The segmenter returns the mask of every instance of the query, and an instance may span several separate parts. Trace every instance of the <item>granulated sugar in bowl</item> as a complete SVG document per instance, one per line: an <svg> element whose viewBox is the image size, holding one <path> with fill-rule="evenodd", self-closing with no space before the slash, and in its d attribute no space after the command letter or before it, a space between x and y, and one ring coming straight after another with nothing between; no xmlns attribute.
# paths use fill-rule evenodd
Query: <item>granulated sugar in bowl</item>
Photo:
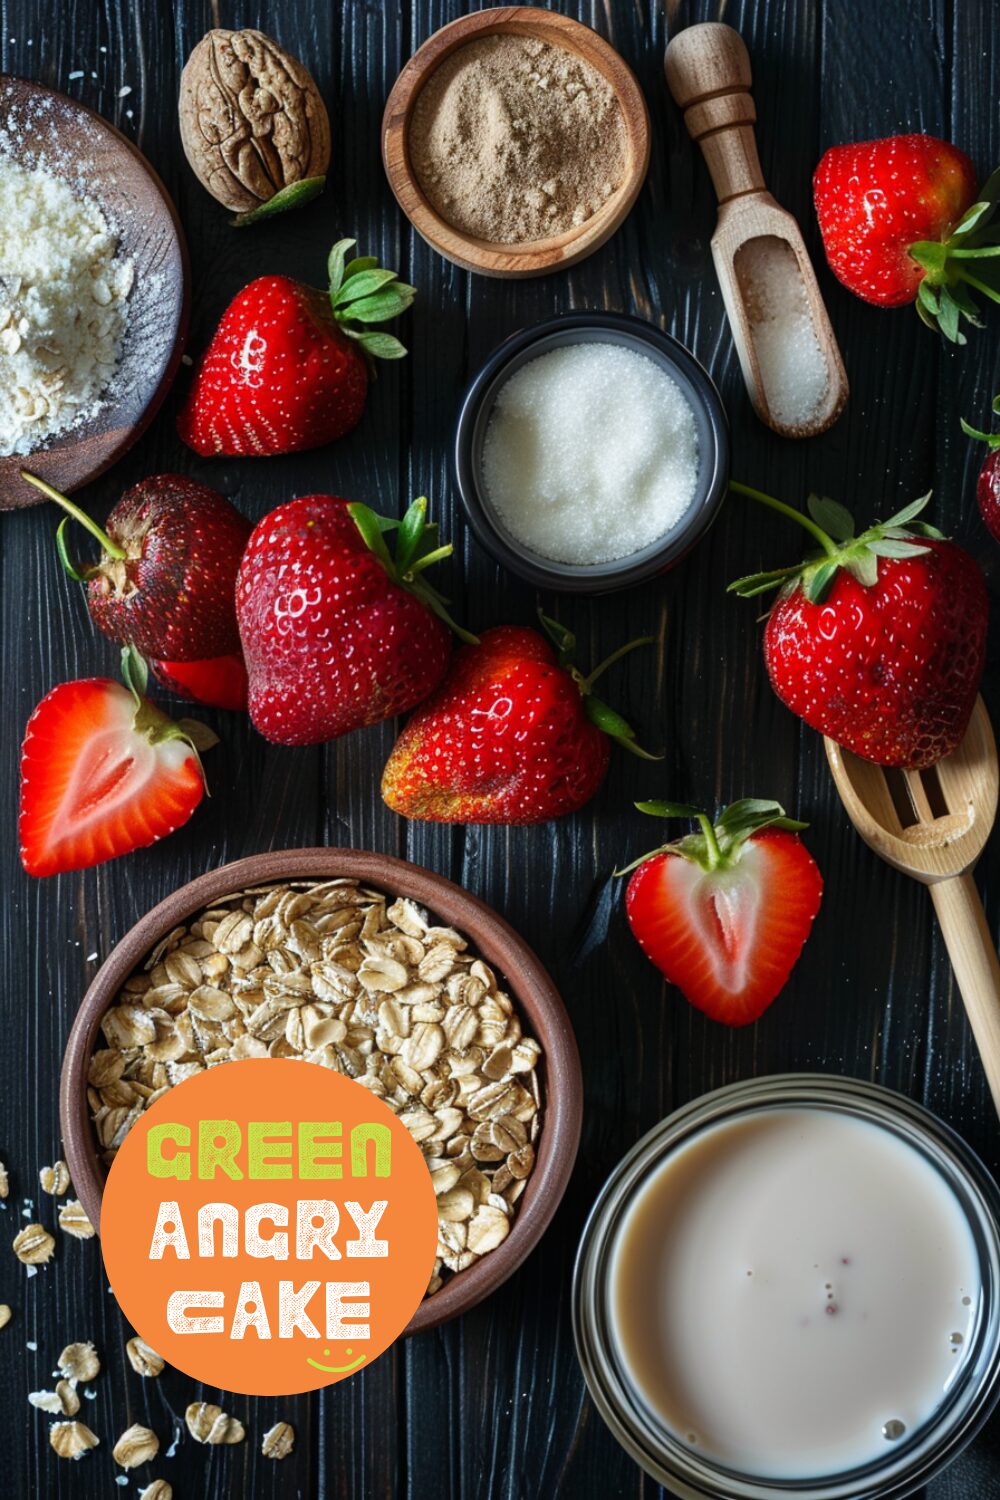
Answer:
<svg viewBox="0 0 1000 1500"><path fill-rule="evenodd" d="M696 422L690 403L679 385L657 361L633 349L598 341L556 347L523 365L499 388L483 445L482 476L487 497L511 535L537 555L565 564L600 565L634 553L672 532L687 513L696 495L699 460Z"/></svg>

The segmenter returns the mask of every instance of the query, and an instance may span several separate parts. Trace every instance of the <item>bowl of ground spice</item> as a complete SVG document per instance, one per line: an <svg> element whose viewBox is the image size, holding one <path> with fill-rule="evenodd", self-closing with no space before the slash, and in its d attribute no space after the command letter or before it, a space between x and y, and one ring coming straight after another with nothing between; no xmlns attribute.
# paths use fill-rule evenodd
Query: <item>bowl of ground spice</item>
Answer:
<svg viewBox="0 0 1000 1500"><path fill-rule="evenodd" d="M468 269L495 276L530 276L575 263L596 250L615 232L635 202L649 166L650 132L645 100L635 77L618 53L590 28L566 16L530 7L503 7L467 15L437 31L408 61L389 96L383 120L383 159L392 191L416 229L443 256Z"/></svg>

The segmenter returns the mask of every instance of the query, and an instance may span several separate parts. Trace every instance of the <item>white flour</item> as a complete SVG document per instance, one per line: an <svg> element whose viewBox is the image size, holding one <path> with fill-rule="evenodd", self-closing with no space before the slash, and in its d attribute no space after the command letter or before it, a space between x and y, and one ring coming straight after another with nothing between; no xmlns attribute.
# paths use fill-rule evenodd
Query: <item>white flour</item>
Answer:
<svg viewBox="0 0 1000 1500"><path fill-rule="evenodd" d="M131 261L116 260L117 240L97 203L75 194L63 179L40 165L27 169L0 150L0 455L29 454L58 433L95 415L116 368L128 311L127 300L134 273Z"/></svg>

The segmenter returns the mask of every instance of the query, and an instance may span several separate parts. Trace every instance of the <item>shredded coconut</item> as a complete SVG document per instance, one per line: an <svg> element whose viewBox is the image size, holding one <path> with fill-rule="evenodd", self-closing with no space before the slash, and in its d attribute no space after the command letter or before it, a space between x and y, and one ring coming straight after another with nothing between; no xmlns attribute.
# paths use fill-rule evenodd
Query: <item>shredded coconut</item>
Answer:
<svg viewBox="0 0 1000 1500"><path fill-rule="evenodd" d="M132 262L116 258L119 243L97 203L73 191L66 181L42 164L25 168L0 149L0 201L5 206L0 222L0 455L31 453L52 437L95 415L116 368L127 317L127 300L134 274Z"/></svg>

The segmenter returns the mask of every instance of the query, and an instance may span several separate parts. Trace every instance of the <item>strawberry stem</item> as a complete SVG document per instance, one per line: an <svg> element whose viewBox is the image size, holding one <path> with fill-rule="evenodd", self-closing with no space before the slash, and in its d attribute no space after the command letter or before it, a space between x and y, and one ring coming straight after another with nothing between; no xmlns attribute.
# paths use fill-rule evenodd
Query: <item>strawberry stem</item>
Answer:
<svg viewBox="0 0 1000 1500"><path fill-rule="evenodd" d="M795 521L812 535L829 557L837 557L838 549L831 537L805 514L754 488L731 480L729 484L729 490L752 499Z"/></svg>
<svg viewBox="0 0 1000 1500"><path fill-rule="evenodd" d="M700 826L705 840L707 867L709 871L716 870L722 861L722 855L713 825L708 816L702 812L696 813L696 819Z"/></svg>
<svg viewBox="0 0 1000 1500"><path fill-rule="evenodd" d="M125 552L86 512L67 497L39 477L23 469L20 473L22 479L32 485L56 503L95 537L109 557L122 561L126 556ZM64 544L60 544L58 549L64 566L69 574L79 580L84 576L70 565Z"/></svg>
<svg viewBox="0 0 1000 1500"><path fill-rule="evenodd" d="M589 694L594 684L607 669L635 649L643 645L655 643L655 637L646 637L635 639L620 647L601 662L587 677L579 679L578 684L583 694Z"/></svg>

